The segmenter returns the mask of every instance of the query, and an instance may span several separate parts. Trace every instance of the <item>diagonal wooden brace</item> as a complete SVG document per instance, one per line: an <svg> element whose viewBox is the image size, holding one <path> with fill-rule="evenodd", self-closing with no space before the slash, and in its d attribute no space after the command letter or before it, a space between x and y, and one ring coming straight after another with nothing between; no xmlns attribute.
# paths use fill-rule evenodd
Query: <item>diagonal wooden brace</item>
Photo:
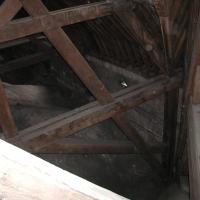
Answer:
<svg viewBox="0 0 200 200"><path fill-rule="evenodd" d="M0 82L0 121L1 127L6 138L11 138L17 135L17 129L13 118L11 112L8 102L8 101L6 97L5 91L1 79Z"/></svg>
<svg viewBox="0 0 200 200"><path fill-rule="evenodd" d="M17 130L14 120L12 116L11 112L6 96L2 83L1 79L0 82L0 120L1 126L6 138L10 138L16 136ZM22 6L20 2L19 1L11 0L7 0L3 2L3 3L0 7L0 28L6 25L15 15L20 9Z"/></svg>
<svg viewBox="0 0 200 200"><path fill-rule="evenodd" d="M4 1L2 5L0 7L0 27L2 27L8 23L17 13L21 8L22 6L20 2L19 1L11 0L7 0L5 1Z"/></svg>
<svg viewBox="0 0 200 200"><path fill-rule="evenodd" d="M115 101L112 96L101 81L98 78L87 62L74 45L69 38L59 26L58 28L50 29L45 30L44 33L57 50L62 56L69 64L77 75L91 92L101 103L107 103ZM162 176L162 169L160 164L155 157L151 154L146 145L135 129L130 125L122 115L118 115L112 118L121 130L122 129L125 135L134 142L138 150L142 150L143 154L145 151L145 155L143 158L149 163L151 167L156 169L159 175ZM48 15L48 10L40 0L21 0L22 5L29 14L35 17L41 15ZM52 20L51 23L55 23Z"/></svg>

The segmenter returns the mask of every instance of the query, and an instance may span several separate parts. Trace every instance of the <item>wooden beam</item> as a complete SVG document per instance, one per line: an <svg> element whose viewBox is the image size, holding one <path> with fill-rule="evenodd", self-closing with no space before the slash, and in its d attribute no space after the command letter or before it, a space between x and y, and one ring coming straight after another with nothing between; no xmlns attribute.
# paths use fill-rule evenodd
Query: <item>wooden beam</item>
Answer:
<svg viewBox="0 0 200 200"><path fill-rule="evenodd" d="M181 114L181 122L178 141L176 156L177 173L179 173L181 167L184 149L186 148L188 128L187 124L188 118L188 107L190 103L190 98L193 96L194 88L195 75L197 71L197 69L200 64L200 33L199 35L200 29L200 13L199 11L200 5L199 1L194 1L192 5L190 23L190 31L188 39L188 47L186 57L186 67L185 72L183 100Z"/></svg>
<svg viewBox="0 0 200 200"><path fill-rule="evenodd" d="M165 94L164 113L164 118L163 137L163 142L166 146L166 149L164 153L163 151L163 165L166 171L168 176L170 179L173 178L174 173L175 155L175 151L177 135L177 118L179 98L179 89L175 89Z"/></svg>
<svg viewBox="0 0 200 200"><path fill-rule="evenodd" d="M53 25L54 29L48 29L44 31L45 34L58 51L62 56L66 62L68 62L74 71L95 97L99 101L103 104L108 103L116 101L109 92L104 85L98 78L87 62L65 33L60 27L56 28L55 27L56 24L54 20L50 21ZM152 154L151 156L145 144L142 139L136 131L126 121L122 115L118 113L117 117L116 115L112 116L112 118L118 126L123 131L126 136L134 142L133 137L130 136L132 130L137 137L140 138L140 142L135 142L135 144L138 149L142 149L142 145L146 151L144 158L150 164L152 168L155 167L157 168L157 172L161 175L161 168L158 163L156 158ZM25 0L21 0L23 6L29 14L35 17L42 15L49 15L48 10L43 3L39 0L29 0L29 3Z"/></svg>
<svg viewBox="0 0 200 200"><path fill-rule="evenodd" d="M94 19L100 17L111 15L113 10L113 4L107 1L102 1L104 2L92 3L80 6L73 7L60 10L47 13L33 17L29 17L17 20L15 20L11 22L6 24L6 26L1 29L0 30L0 42L6 42L10 40L18 39L23 37L38 33L43 32L48 29L53 29L57 27L61 27L85 21ZM19 0L14 0L14 2L19 2ZM53 20L56 23L52 23Z"/></svg>
<svg viewBox="0 0 200 200"><path fill-rule="evenodd" d="M188 74L186 81L186 85L184 99L184 112L182 118L186 124L182 124L181 129L185 131L183 136L186 137L186 133L188 133L188 150L189 170L190 190L190 194L191 200L196 200L200 199L200 189L199 191L200 183L200 170L199 166L200 150L200 139L199 135L200 129L199 123L200 117L200 101L199 97L200 85L199 86L200 63L200 10L199 12L200 5L199 1L193 1L193 8L191 11L191 20L190 22L192 26L190 37L188 42L192 52L190 52L191 57L190 59L189 54L187 58L188 60ZM182 158L182 150L185 146L185 138L181 138L181 142L179 145L179 155L178 153L179 163Z"/></svg>
<svg viewBox="0 0 200 200"><path fill-rule="evenodd" d="M86 140L68 139L63 139L60 141L58 141L52 144L37 151L33 151L32 153L37 154L138 154L140 153L133 144L132 142L128 141L121 141L109 140L111 141L103 140L95 140L97 141L90 140L84 141ZM158 153L162 152L164 148L160 145L161 146L151 147L148 148L151 150L151 153Z"/></svg>
<svg viewBox="0 0 200 200"><path fill-rule="evenodd" d="M3 85L1 79L0 81L0 124L2 128L4 134L6 138L10 138L16 136L17 130L14 120L12 116L10 108L8 102Z"/></svg>
<svg viewBox="0 0 200 200"><path fill-rule="evenodd" d="M174 177L175 157L175 151L177 143L176 144L177 134L177 118L179 98L179 92L177 88L176 90L169 92L165 94L164 117L163 137L163 141L167 146L166 150L163 154L162 161L163 159L163 166L165 167L169 180ZM163 0L154 0L154 4L158 13L160 21L163 40L163 42L165 53L165 65L168 70L168 75L172 77L175 70L175 49L175 45L176 41L173 40L173 27L174 29L173 19L174 13L171 12L173 2L170 0L169 1Z"/></svg>
<svg viewBox="0 0 200 200"><path fill-rule="evenodd" d="M159 16L161 27L162 35L163 39L163 43L165 52L165 64L168 70L168 73L171 74L173 70L173 59L174 57L173 52L172 33L172 24L170 12L170 1L162 0L153 0L158 14Z"/></svg>
<svg viewBox="0 0 200 200"><path fill-rule="evenodd" d="M0 121L2 129L6 138L14 137L16 134L17 133L17 129L13 118L11 112L6 96L2 83L1 79L0 82ZM17 1L13 0L7 0L3 2L3 3L0 7L0 28L10 21L20 9L21 7L21 3Z"/></svg>
<svg viewBox="0 0 200 200"><path fill-rule="evenodd" d="M0 141L0 158L1 162L0 169L0 195L1 199L18 200L31 200L35 199L40 200L56 200L54 199L64 200L68 199L73 200L127 200L125 198L81 178L51 164L18 148L11 145L1 140Z"/></svg>
<svg viewBox="0 0 200 200"><path fill-rule="evenodd" d="M151 81L144 84L139 85L135 87L128 88L114 94L115 101L109 104L102 105L97 102L91 103L87 105L69 112L56 117L29 128L22 131L14 138L10 140L10 142L30 151L37 151L53 143L60 138L63 138L67 136L71 135L84 128L86 128L110 118L115 115L126 111L139 105L165 92L179 87L180 79L176 78L168 79L160 77L162 79L154 79Z"/></svg>
<svg viewBox="0 0 200 200"><path fill-rule="evenodd" d="M87 62L74 45L66 34L62 29L58 27L59 28L51 29L47 30L44 32L47 37L61 55L65 61L69 64L82 81L97 99L104 103L110 102L112 98L110 97L109 93L106 89L105 87L98 78ZM32 1L32 0L28 2L25 0L26 1L21 1L25 9L34 17L36 17L42 15L46 15L50 16L47 9L42 2L38 0L36 1ZM52 19L52 23L56 25L56 22ZM97 90L95 89L98 88Z"/></svg>
<svg viewBox="0 0 200 200"><path fill-rule="evenodd" d="M0 4L0 27L2 27L8 23L17 13L21 8L22 6L20 2L19 1L11 0L5 0L1 6Z"/></svg>
<svg viewBox="0 0 200 200"><path fill-rule="evenodd" d="M190 186L190 194L191 200L199 200L200 198L200 189L199 191L200 185L200 167L199 163L200 153L200 134L199 136L200 128L200 123L199 125L200 118L200 114L199 109L200 111L200 104L192 105L192 99L188 108L188 117L187 121L188 125L188 150L189 166Z"/></svg>

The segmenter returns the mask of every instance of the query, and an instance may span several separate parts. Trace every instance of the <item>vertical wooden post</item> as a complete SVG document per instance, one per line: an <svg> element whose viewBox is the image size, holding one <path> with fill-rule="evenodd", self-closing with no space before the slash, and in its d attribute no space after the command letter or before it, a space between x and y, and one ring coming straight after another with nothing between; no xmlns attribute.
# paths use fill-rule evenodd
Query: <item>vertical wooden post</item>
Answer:
<svg viewBox="0 0 200 200"><path fill-rule="evenodd" d="M192 102L193 100L193 104L200 104L200 65L198 65L196 69L196 71L194 81L193 95Z"/></svg>
<svg viewBox="0 0 200 200"><path fill-rule="evenodd" d="M189 29L187 46L186 61L185 73L184 88L184 93L182 105L181 116L181 121L178 140L176 155L176 166L177 176L180 176L181 174L183 155L187 147L187 143L188 135L190 132L188 124L188 118L190 118L190 109L189 107L192 102L191 103L191 98L194 92L194 82L197 77L196 76L199 69L197 69L200 64L200 14L199 12L200 4L198 0L191 2L190 15L190 25ZM196 96L195 98L197 102L197 94L195 94ZM189 151L193 150L189 146ZM191 172L190 174L190 178L192 176ZM191 192L193 192L192 189L191 187ZM190 160L190 155L189 157L189 162ZM188 164L191 165L191 163Z"/></svg>
<svg viewBox="0 0 200 200"><path fill-rule="evenodd" d="M178 106L179 94L179 90L177 89L175 90L174 90L165 94L165 98L164 109L165 109L164 114L164 118L163 137L163 143L167 145L166 151L163 152L163 164L168 176L171 177L173 176L173 170L174 166L176 139L177 119Z"/></svg>
<svg viewBox="0 0 200 200"><path fill-rule="evenodd" d="M98 78L95 73L90 67L88 63L75 46L70 39L60 27L56 27L49 30L48 26L44 33L60 54L63 58L72 68L76 74L82 81L96 98L99 102L103 104L105 103L109 103L114 101L114 99L102 82ZM141 137L139 142L136 143L133 136L137 134L136 130L132 128L132 126L125 120L123 115L119 115L112 118L118 126L124 133L129 139L133 140L134 143L139 150L143 148L145 149L147 154L148 155L143 158L154 168L158 167L157 171L159 175L163 177L163 174L161 166L157 159L148 151L144 142ZM28 1L24 0L20 0L23 6L28 13L32 16L36 17L40 15L49 15L49 11L42 2L41 0L30 0ZM52 19L53 25L55 23ZM140 138L139 134L137 137Z"/></svg>
<svg viewBox="0 0 200 200"><path fill-rule="evenodd" d="M11 113L3 86L1 79L0 81L0 121L1 127L4 133L6 138L10 138L16 136L17 130L16 126ZM0 7L0 27L2 27L8 23L17 13L20 9L21 9L22 5L19 0L5 0L1 6Z"/></svg>
<svg viewBox="0 0 200 200"><path fill-rule="evenodd" d="M6 138L10 138L16 136L17 130L15 123L13 119L9 105L6 96L3 85L1 79L0 82L0 122L1 126Z"/></svg>
<svg viewBox="0 0 200 200"><path fill-rule="evenodd" d="M166 170L168 177L169 175L169 180L173 175L174 164L175 158L176 135L177 123L178 102L179 100L179 91L178 89L171 92L169 92L165 94L164 112L164 118L163 137L163 141L167 146L166 151L162 153L164 154L162 158L164 167ZM158 13L160 20L161 28L162 32L163 42L165 53L165 63L166 67L168 70L168 75L171 76L174 74L174 61L175 63L174 56L174 50L172 34L173 28L173 23L172 14L170 9L172 4L172 1L160 0L154 0L154 3Z"/></svg>

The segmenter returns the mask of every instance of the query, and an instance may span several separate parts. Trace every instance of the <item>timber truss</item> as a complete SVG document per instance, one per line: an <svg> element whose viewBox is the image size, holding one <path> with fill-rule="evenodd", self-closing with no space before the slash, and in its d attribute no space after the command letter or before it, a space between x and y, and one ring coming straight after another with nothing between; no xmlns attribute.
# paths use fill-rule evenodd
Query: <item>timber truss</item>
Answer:
<svg viewBox="0 0 200 200"><path fill-rule="evenodd" d="M114 94L110 93L69 38L67 34L63 31L62 27L68 25L118 13L122 20L131 17L121 11L128 8L126 1L106 1L88 4L76 7L49 12L41 0L5 0L0 8L0 43L6 42L28 36L37 33L43 32L44 34L59 53L97 100L96 101L84 106L41 123L22 131L18 131L12 116L2 83L0 81L0 120L3 131L7 140L20 147L33 153L50 152L55 153L59 152L68 153L74 153L66 137L76 133L76 132L111 118L127 137L132 142L124 143L106 143L88 144L86 143L76 144L75 153L95 153L118 153L135 152L135 146L137 150L149 164L158 174L159 176L163 177L165 173L161 164L155 156L154 153L145 143L134 127L132 127L124 116L123 113L141 104L162 94L167 94L166 103L167 111L164 116L169 120L165 124L165 130L170 134L174 133L176 120L176 115L177 91L180 85L180 76L175 76L171 77L164 75L154 78L143 83L123 90ZM165 73L169 70L163 61L164 57L170 58L170 50L165 57L156 47L156 43L151 44L155 47L151 53L152 58ZM12 20L15 14L23 7L30 16L24 19ZM163 31L167 30L166 23L161 20L163 27ZM141 24L138 19L133 18L136 25ZM147 41L151 40L143 28ZM168 37L167 31L164 35ZM125 24L129 20L124 20ZM168 154L166 159L170 159ZM160 8L157 2L160 13ZM164 38L165 41L169 39Z"/></svg>

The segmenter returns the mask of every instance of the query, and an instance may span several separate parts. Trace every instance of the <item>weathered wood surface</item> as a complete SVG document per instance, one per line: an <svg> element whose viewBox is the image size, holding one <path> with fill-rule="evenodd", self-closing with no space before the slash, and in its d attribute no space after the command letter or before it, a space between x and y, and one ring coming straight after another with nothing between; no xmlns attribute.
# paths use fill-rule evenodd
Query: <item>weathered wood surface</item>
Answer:
<svg viewBox="0 0 200 200"><path fill-rule="evenodd" d="M81 178L59 168L28 153L1 140L0 141L0 158L1 162L0 167L0 199L15 200L31 200L35 199L42 200L56 200L54 199L65 200L67 199L72 200L93 200L91 199L100 200L121 200L126 199L114 193L89 182Z"/></svg>
<svg viewBox="0 0 200 200"><path fill-rule="evenodd" d="M199 200L200 198L200 133L199 135L200 131L200 105L194 105L190 104L188 112L188 150L189 164L190 184L191 200Z"/></svg>
<svg viewBox="0 0 200 200"><path fill-rule="evenodd" d="M188 34L188 39L186 55L185 72L184 85L183 83L184 88L183 89L184 93L183 94L183 98L181 114L181 120L180 118L181 123L180 128L178 141L176 154L177 166L177 170L179 174L181 171L184 155L185 150L187 143L188 123L188 107L190 103L190 98L193 98L193 92L197 92L198 90L194 91L194 85L195 77L197 71L197 69L200 63L200 33L199 35L200 29L200 17L199 13L200 9L200 1L197 0L192 2L190 12L190 16Z"/></svg>
<svg viewBox="0 0 200 200"><path fill-rule="evenodd" d="M166 150L163 154L163 164L166 170L169 177L172 178L174 174L174 169L173 171L175 160L175 154L177 131L177 124L179 97L179 89L175 89L165 94L165 98L164 109L165 109L164 116L163 138L163 142L167 147L166 146Z"/></svg>
<svg viewBox="0 0 200 200"><path fill-rule="evenodd" d="M146 154L144 157L150 164L154 169L154 167L160 170L160 166L156 165L157 161L148 149L145 143L137 132L127 121L121 113L127 110L128 108L126 104L130 104L129 110L133 105L127 100L125 105L121 101L117 102L110 93L94 72L70 39L62 29L64 19L65 23L67 14L65 9L64 17L59 11L59 19L51 14L41 0L15 0L21 3L24 8L32 18L28 18L19 25L17 31L16 26L12 31L12 27L8 27L16 22L10 22L5 28L9 28L7 30L3 28L0 34L0 42L15 39L17 34L19 34L17 37L22 37L28 35L23 32L25 30L37 30L37 32L43 32L47 37L63 58L72 68L76 74L82 81L85 85L101 104L106 104L114 107L110 108L105 106L104 113L102 110L95 111L96 118L94 118L93 113L90 113L90 118L87 116L74 120L72 116L70 116L72 121L66 131L66 124L62 124L66 118L61 121L56 120L55 124L46 124L41 128L45 130L39 130L36 135L33 136L33 131L29 132L28 141L30 141L28 148L32 148L34 143L37 143L37 148L39 148L38 143L45 145L53 142L56 138L65 137L64 133L71 134L83 128L94 124L111 117L128 138L134 142L137 148L142 152ZM161 88L157 87L159 89L152 92L152 88L149 88L150 92L148 97L143 93L142 99L139 92L134 98L140 96L140 99L133 101L141 103L145 101L145 98L150 98L156 95L162 90L169 90L165 86ZM103 2L108 4L102 9L106 12L112 13L113 9L112 5L116 6L119 2L113 4L109 1ZM26 28L24 25L22 30L21 27L24 22L30 22ZM39 20L35 25L31 24L33 19ZM27 147L27 142L22 140L23 147ZM81 17L74 14L72 18L75 19L76 17L80 20ZM109 9L108 3L112 7ZM95 13L97 10L100 8L95 8ZM93 110L99 109L97 106ZM75 129L71 132L71 127ZM122 0L121 5L125 4ZM90 13L87 9L87 14ZM75 117L80 117L80 114ZM79 121L79 126L76 125ZM32 35L33 33L27 33ZM86 121L82 120L86 118ZM46 125L50 125L47 128ZM32 126L31 130L34 130ZM148 37L144 37L148 39ZM107 109L109 109L107 113Z"/></svg>
<svg viewBox="0 0 200 200"><path fill-rule="evenodd" d="M4 26L5 25L15 16L22 6L20 2L19 1L11 0L8 0L4 1L2 5L0 7L0 27Z"/></svg>
<svg viewBox="0 0 200 200"><path fill-rule="evenodd" d="M2 81L0 79L0 124L2 128L4 135L6 138L10 138L16 136L17 132L17 129L11 112L6 95Z"/></svg>
<svg viewBox="0 0 200 200"><path fill-rule="evenodd" d="M169 91L178 87L179 87L180 82L179 78L167 79L161 77L153 81L142 84L136 87L130 88L125 89L113 95L116 100L112 103L106 105L102 105L97 102L95 102L61 115L55 118L49 120L27 129L19 133L19 135L11 140L14 143L19 143L17 144L23 148L31 150L37 150L46 146L52 143L57 139L70 135L84 128L88 127L105 120L115 115L128 110L146 101L156 97L166 91Z"/></svg>
<svg viewBox="0 0 200 200"><path fill-rule="evenodd" d="M114 6L112 2L106 1L101 1L103 2L92 3L80 6L73 7L60 10L51 12L48 14L44 14L33 17L34 18L28 17L23 19L15 20L9 23L7 23L11 17L7 17L5 22L6 26L1 29L0 30L0 42L4 42L24 37L30 35L42 32L46 30L64 26L81 22L94 19L100 17L111 15L114 9ZM18 0L14 0L13 2L18 4L21 5L20 1ZM12 9L15 6L11 6ZM57 23L53 23L54 20ZM2 20L3 21L4 17Z"/></svg>
<svg viewBox="0 0 200 200"><path fill-rule="evenodd" d="M65 138L67 139L63 139L60 141L54 142L54 143L37 151L33 151L32 153L37 154L66 154L138 154L140 153L136 148L133 143L129 141L105 140L87 140L69 139ZM153 153L159 153L163 151L164 148L161 144L160 146L150 147L149 148L152 154Z"/></svg>

